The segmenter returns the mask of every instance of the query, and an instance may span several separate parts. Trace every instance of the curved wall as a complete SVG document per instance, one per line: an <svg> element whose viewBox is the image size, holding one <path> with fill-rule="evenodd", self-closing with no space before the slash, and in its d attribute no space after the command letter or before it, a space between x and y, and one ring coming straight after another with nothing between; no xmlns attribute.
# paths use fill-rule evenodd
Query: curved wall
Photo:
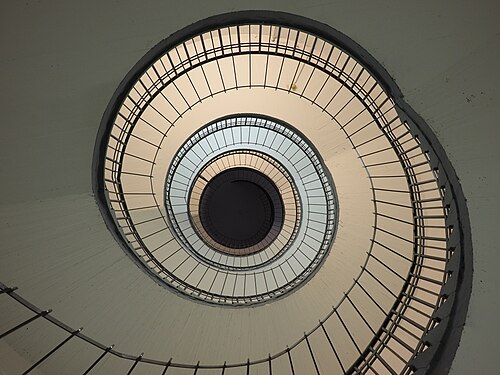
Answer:
<svg viewBox="0 0 500 375"><path fill-rule="evenodd" d="M95 138L102 114L119 82L142 55L164 37L192 22L219 13L248 8L248 3L243 1L183 2L138 4L134 2L82 4L27 2L2 4L0 30L2 85L1 89L2 129L0 160L2 179L0 205L0 232L3 244L0 253L0 281L18 286L22 295L39 306L52 308L56 316L71 326L93 326L86 334L105 340L121 322L124 309L138 324L125 332L116 343L122 351L134 350L129 340L151 340L141 329L141 319L154 319L155 313L142 307L144 285L150 285L150 280L125 257L105 228L92 195L90 169ZM495 287L500 281L497 271L500 258L495 253L500 184L496 165L500 158L498 116L499 81L498 66L498 5L494 1L469 4L454 1L395 4L384 2L324 2L274 1L272 9L300 14L327 23L355 40L384 65L400 87L408 102L432 127L455 167L468 201L474 245L475 277L468 318L451 374L494 373L497 338L500 334L495 315L499 304ZM177 311L173 313L196 321L197 311ZM256 1L251 4L252 9L268 9L270 2ZM7 324L17 312L4 310ZM157 296L162 305L160 287L147 292ZM290 306L290 314L300 314L300 306Z"/></svg>

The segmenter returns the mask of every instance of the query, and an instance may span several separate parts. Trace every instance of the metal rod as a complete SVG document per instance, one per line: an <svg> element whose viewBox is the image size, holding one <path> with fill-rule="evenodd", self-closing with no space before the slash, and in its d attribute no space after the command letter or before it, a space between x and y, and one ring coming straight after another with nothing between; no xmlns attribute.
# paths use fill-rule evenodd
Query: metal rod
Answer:
<svg viewBox="0 0 500 375"><path fill-rule="evenodd" d="M104 350L104 351L89 367L82 375L86 375L89 374L92 369L105 357L114 346L115 345L112 345L110 346Z"/></svg>
<svg viewBox="0 0 500 375"><path fill-rule="evenodd" d="M54 353L65 344L70 340L82 330L82 328L72 332L70 336L69 336L51 350L34 364L28 369L21 374L25 375L29 373L34 369L37 367Z"/></svg>
<svg viewBox="0 0 500 375"><path fill-rule="evenodd" d="M138 356L131 367L127 373L127 375L133 374L132 373L132 372L141 360L144 354L145 353L141 353L140 356Z"/></svg>
<svg viewBox="0 0 500 375"><path fill-rule="evenodd" d="M1 334L0 335L0 339L2 339L8 335L12 333L26 325L41 317L43 317L53 311L49 309L49 310L42 311L38 313L34 316L28 319L12 328Z"/></svg>

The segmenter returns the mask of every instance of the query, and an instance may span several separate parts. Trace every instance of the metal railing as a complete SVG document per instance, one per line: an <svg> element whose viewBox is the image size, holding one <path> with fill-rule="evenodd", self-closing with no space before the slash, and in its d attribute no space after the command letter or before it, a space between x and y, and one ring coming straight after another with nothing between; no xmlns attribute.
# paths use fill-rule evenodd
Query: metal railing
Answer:
<svg viewBox="0 0 500 375"><path fill-rule="evenodd" d="M138 224L131 219L130 211L151 209L157 215L146 218L144 222L162 220L168 224L151 182L156 172L156 157L168 132L184 114L206 99L239 89L270 89L297 96L331 116L332 122L342 130L363 164L370 181L374 216L373 233L365 264L344 296L319 323L292 345L266 358L252 359L236 364L203 365L199 363L183 364L150 360L142 356L127 356L102 346L103 354L110 353L130 361L132 366L147 362L170 369L181 368L191 369L195 375L203 369L220 369L222 374L230 374L233 369L244 369L250 374L254 368L268 368L268 373L324 373L325 366L333 373L388 374L424 373L436 364L436 354L446 352L445 344L455 329L450 322L464 317L464 309L454 306L458 295L462 299L470 280L470 236L465 202L454 172L441 147L426 125L397 95L397 88L381 68L355 45L333 30L314 24L299 30L292 24L302 19L279 16L279 21L249 13L244 17L204 24L190 31L189 37L171 40L158 47L146 66L121 93L121 106L109 115L106 159L103 168L101 192L106 195L106 203L114 216L113 223L120 228L129 244L146 249ZM124 190L122 177L126 175L133 175L143 182L144 192ZM141 116L146 108L150 108L165 120L166 127L160 130ZM150 158L133 153L126 147L131 139L152 149ZM158 143L132 132L138 124L158 132ZM128 196L141 193L150 198L149 204L132 206ZM331 91L332 84L338 84L350 93L350 99L338 106L340 89ZM143 170L127 170L126 157L142 160ZM400 260L408 272L400 273L389 266L388 258ZM371 306L382 318L378 320L364 313L361 304ZM352 330L354 323L371 340L359 339ZM361 103L360 110L346 117L346 110L353 103ZM191 84L195 74L206 78L203 87ZM264 75L257 77L251 66L263 64ZM161 98L167 109L162 111L155 107L155 98ZM191 87L195 95L188 96L178 88L184 85ZM377 300L374 295L383 295L392 300L391 304ZM398 289L388 287L388 279L399 282ZM359 121L366 113L369 120Z"/></svg>
<svg viewBox="0 0 500 375"><path fill-rule="evenodd" d="M165 200L170 226L181 242L189 251L174 264L162 265L162 273L170 274L172 269L177 270L179 264L192 255L204 263L213 263L213 258L217 258L212 279L204 278L183 286L184 290L193 290L197 297L207 301L224 302L234 305L262 302L288 292L308 277L320 263L327 253L334 235L335 215L335 199L333 187L329 182L320 161L305 141L288 128L271 120L249 115L217 120L191 137L175 156L167 176ZM293 198L295 212L290 212L292 225L282 228L276 239L263 251L244 258L232 256L221 254L200 237L189 214L189 202L192 185L201 168L210 165L210 160L231 151L246 155L246 150L265 157L279 167L290 187L295 186L298 195ZM225 279L219 292L213 287L217 277ZM239 290L236 286L244 278L243 290ZM282 160L289 164L285 169ZM273 142L281 146L273 148ZM291 195L295 188L289 188ZM316 211L313 218L310 211ZM243 135L235 137L234 133Z"/></svg>
<svg viewBox="0 0 500 375"><path fill-rule="evenodd" d="M199 216L198 210L202 194L209 181L220 173L231 168L244 167L259 171L268 176L271 182L275 184L279 194L284 213L277 224L278 228L273 229L270 233L275 232L273 240L282 233L281 248L278 253L266 259L259 255L260 265L264 262L269 262L289 247L290 242L296 237L301 218L301 205L296 186L288 173L282 166L269 156L262 153L249 150L240 150L236 151L230 151L214 158L196 175L193 185L188 193L189 199L190 220L204 242L217 250L230 253L234 249L223 247L214 241L204 229ZM244 249L248 253L255 253L263 250L273 243L270 239ZM247 267L256 267L256 261ZM241 264L237 266L234 264L230 267L241 268ZM237 248L236 254L241 254L241 250ZM223 267L228 265L224 263Z"/></svg>

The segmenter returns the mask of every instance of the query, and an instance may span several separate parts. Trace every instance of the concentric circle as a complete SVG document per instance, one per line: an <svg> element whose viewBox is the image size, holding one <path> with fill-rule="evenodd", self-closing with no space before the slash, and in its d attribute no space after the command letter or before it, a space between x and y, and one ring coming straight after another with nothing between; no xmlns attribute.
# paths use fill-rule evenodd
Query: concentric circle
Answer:
<svg viewBox="0 0 500 375"><path fill-rule="evenodd" d="M222 270L258 287L249 290L245 287L239 291L238 299L245 303L267 300L288 292L302 283L318 268L331 247L335 225L336 206L333 185L324 170L322 164L307 140L284 123L257 115L236 115L217 120L191 135L175 155L168 171L165 186L165 202L170 227L186 253L198 261L197 268ZM262 215L266 215L265 204L267 200L270 220L268 230L264 230L261 237L254 238L253 243L243 243L239 246L230 246L213 233L213 227L203 221L203 195L212 182L223 184L219 178L247 170L247 180L260 186L260 199L264 200ZM292 277L276 277L277 271L283 274L282 267L292 267ZM222 286L221 296L234 299L234 289L225 290ZM259 293L259 285L266 288L267 292ZM165 269L164 272L175 273L175 269Z"/></svg>
<svg viewBox="0 0 500 375"><path fill-rule="evenodd" d="M453 306L453 285L457 285L463 235L454 194L461 189L432 135L402 100L394 83L374 59L348 38L326 26L295 16L246 13L240 15L226 16L192 26L161 43L134 69L105 117L106 127L99 144L99 180L103 212L116 236L129 255L155 280L185 297L212 304L235 306L269 303L237 316L253 329L248 333L263 338L271 330L279 330L279 337L264 348L251 347L250 341L240 343L250 355L243 361L229 346L206 349L224 370L229 351L235 367L253 369L266 362L275 366L287 355L290 365L299 357L303 373L314 373L322 363L332 373L372 373L411 374L440 343L431 337L443 337L447 313ZM260 218L261 226L245 224L253 235L234 237L235 229L210 224L212 206L201 197L209 182L233 168L244 168L263 173L279 191L284 212L282 225L276 225L276 204L260 190L250 193L261 206L254 214ZM284 308L295 316L293 327L280 319ZM180 368L198 368L194 358L187 356ZM203 314L211 314L206 305L202 306ZM194 325L185 329L196 332Z"/></svg>
<svg viewBox="0 0 500 375"><path fill-rule="evenodd" d="M252 150L239 150L228 152L216 157L205 165L195 178L188 198L189 206L189 216L194 228L202 239L214 249L226 254L241 255L254 254L270 246L277 239L282 249L279 253L280 254L287 248L287 244L296 237L301 216L301 209L297 189L288 172L278 163L267 155ZM201 221L200 214L200 199L207 186L208 182L212 180L229 169L237 168L255 172L264 177L266 180L258 179L259 186L269 180L265 187L276 211L273 215L274 222L266 236L259 242L245 248L235 248L226 246L214 240L206 231ZM267 260L268 263L272 258Z"/></svg>

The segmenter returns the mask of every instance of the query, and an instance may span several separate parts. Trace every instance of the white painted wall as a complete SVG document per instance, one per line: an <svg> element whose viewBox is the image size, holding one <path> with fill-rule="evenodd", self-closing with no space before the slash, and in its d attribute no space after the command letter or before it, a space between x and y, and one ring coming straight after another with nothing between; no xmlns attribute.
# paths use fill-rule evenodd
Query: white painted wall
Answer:
<svg viewBox="0 0 500 375"><path fill-rule="evenodd" d="M408 102L433 128L455 167L468 200L474 245L474 288L462 340L451 374L495 374L500 331L496 316L500 306L496 287L500 285L498 248L497 244L500 180L496 165L500 161L499 90L499 3L495 1L431 1L409 2L375 1L253 1L193 1L47 2L10 0L0 4L0 106L2 117L0 143L0 236L0 281L19 286L22 295L42 307L50 307L69 325L94 327L86 334L105 337L120 325L120 312L125 306L109 302L127 299L132 313L140 322L141 314L155 315L144 302L142 285L150 284L151 280L126 258L106 230L92 198L90 168L96 132L103 112L116 86L138 59L162 38L190 23L214 14L243 9L275 9L303 15L331 25L354 39L383 64L399 85ZM147 340L138 326L130 329L117 344L124 352L131 348L130 340ZM157 287L150 292L158 296L160 306L163 289ZM196 320L199 312L193 309L191 318ZM96 322L103 312L107 320ZM22 347L31 343L15 342Z"/></svg>

